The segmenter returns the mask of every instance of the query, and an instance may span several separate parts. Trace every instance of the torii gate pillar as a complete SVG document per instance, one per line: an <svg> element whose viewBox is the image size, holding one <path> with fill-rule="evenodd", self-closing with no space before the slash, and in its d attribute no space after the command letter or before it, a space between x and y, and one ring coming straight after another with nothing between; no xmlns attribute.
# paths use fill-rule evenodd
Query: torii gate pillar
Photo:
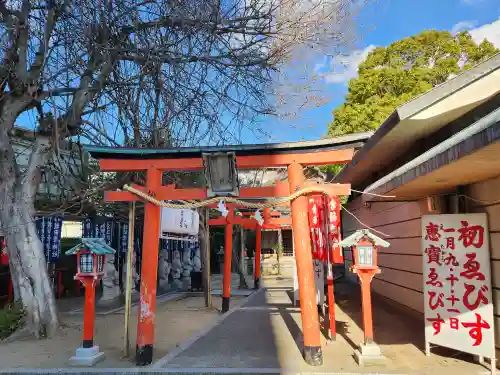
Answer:
<svg viewBox="0 0 500 375"><path fill-rule="evenodd" d="M262 232L262 228L259 224L256 229L256 239L255 243L254 262L254 289L259 289L260 285L261 272L260 267L261 269L261 246Z"/></svg>
<svg viewBox="0 0 500 375"><path fill-rule="evenodd" d="M225 237L224 256L224 260L223 267L224 265L223 278L222 307L222 313L226 313L229 309L230 303L231 281L232 255L232 247L233 225L232 221L234 213L234 207L228 207L229 214L226 219L227 221L225 227Z"/></svg>
<svg viewBox="0 0 500 375"><path fill-rule="evenodd" d="M138 318L136 356L136 365L141 366L152 364L154 337L156 295L157 283L157 271L159 246L160 222L160 206L147 202L144 203L144 220L143 247L141 267L140 300ZM162 171L151 167L147 172L146 187L150 193L154 193L161 185Z"/></svg>
<svg viewBox="0 0 500 375"><path fill-rule="evenodd" d="M314 366L320 366L323 362L320 335L319 319L316 301L316 296L312 255L311 249L308 216L308 205L306 196L301 196L291 201L291 210L294 246L298 280L303 335L304 341L303 356L307 364ZM305 180L302 165L295 163L288 166L288 176L291 195L303 187Z"/></svg>

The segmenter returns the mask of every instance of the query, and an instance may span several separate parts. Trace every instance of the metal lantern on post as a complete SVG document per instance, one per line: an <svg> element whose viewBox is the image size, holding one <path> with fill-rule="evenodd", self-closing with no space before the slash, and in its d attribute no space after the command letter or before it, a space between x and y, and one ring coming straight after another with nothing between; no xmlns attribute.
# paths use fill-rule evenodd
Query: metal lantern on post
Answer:
<svg viewBox="0 0 500 375"><path fill-rule="evenodd" d="M375 274L382 273L378 265L377 248L391 246L388 242L376 236L366 229L362 229L357 231L339 243L340 247L350 247L353 251L353 264L350 271L358 275L361 286L363 321L364 341L355 352L356 361L361 365L368 361L379 361L385 359L382 355L378 346L374 341L371 295L371 282Z"/></svg>
<svg viewBox="0 0 500 375"><path fill-rule="evenodd" d="M105 259L105 254L97 254L91 251L87 250L83 250L77 253L77 273L75 276L75 280L85 280L90 277L96 280L101 280L104 274L103 267Z"/></svg>
<svg viewBox="0 0 500 375"><path fill-rule="evenodd" d="M353 247L354 259L354 267L357 269L361 268L366 269L378 269L377 262L377 255L376 248L371 242L367 241L362 241Z"/></svg>
<svg viewBox="0 0 500 375"><path fill-rule="evenodd" d="M99 346L95 345L93 340L94 332L95 310L95 286L102 278L104 274L105 254L114 254L115 250L106 244L105 240L101 238L82 238L80 243L66 252L66 255L77 255L77 272L74 279L81 281L85 288L84 321L84 327L82 347L76 350L76 355L70 358L70 363L76 365L92 366L99 361L104 358L104 353L99 351Z"/></svg>

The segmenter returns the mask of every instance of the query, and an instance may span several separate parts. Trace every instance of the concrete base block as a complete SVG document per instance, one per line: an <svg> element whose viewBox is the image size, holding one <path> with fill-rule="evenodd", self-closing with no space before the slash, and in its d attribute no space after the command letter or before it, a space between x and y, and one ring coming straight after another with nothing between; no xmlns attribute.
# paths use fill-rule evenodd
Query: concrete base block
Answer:
<svg viewBox="0 0 500 375"><path fill-rule="evenodd" d="M69 364L73 366L92 366L98 362L104 359L104 353L99 351L99 346L94 346L90 348L78 348L75 355L69 359Z"/></svg>
<svg viewBox="0 0 500 375"><path fill-rule="evenodd" d="M354 357L356 361L359 366L372 365L379 365L386 361L386 357L382 355L380 348L376 343L373 342L368 344L360 344L357 349L354 353Z"/></svg>

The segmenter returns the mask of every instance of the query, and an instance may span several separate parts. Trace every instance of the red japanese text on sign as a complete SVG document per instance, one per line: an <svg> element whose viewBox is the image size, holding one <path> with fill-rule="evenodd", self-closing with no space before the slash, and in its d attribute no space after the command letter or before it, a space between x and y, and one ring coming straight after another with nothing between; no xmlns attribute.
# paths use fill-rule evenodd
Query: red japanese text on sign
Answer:
<svg viewBox="0 0 500 375"><path fill-rule="evenodd" d="M323 262L337 263L342 264L343 260L342 250L339 244L341 240L340 221L340 210L341 206L339 197L326 197L323 195L318 195L314 196L310 196L308 200L308 211L312 252L313 259L317 259Z"/></svg>
<svg viewBox="0 0 500 375"><path fill-rule="evenodd" d="M426 324L425 329L426 341L439 345L490 358L494 355L493 311L489 265L489 249L486 214L457 214L455 215L430 215L422 217L422 241L425 313Z"/></svg>
<svg viewBox="0 0 500 375"><path fill-rule="evenodd" d="M340 198L337 196L333 197L328 197L327 200L329 211L328 229L330 248L330 261L336 264L344 264L342 249L339 245L341 238L341 228L340 211L341 207Z"/></svg>
<svg viewBox="0 0 500 375"><path fill-rule="evenodd" d="M317 259L322 261L326 261L326 241L324 227L324 211L323 196L311 196L309 199L309 219L312 254L313 259Z"/></svg>

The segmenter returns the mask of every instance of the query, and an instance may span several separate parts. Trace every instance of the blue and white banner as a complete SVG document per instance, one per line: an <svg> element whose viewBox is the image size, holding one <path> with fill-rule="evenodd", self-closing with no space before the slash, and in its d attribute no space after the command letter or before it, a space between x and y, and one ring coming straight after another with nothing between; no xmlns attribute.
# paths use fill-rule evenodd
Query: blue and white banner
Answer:
<svg viewBox="0 0 500 375"><path fill-rule="evenodd" d="M127 223L118 223L119 240L118 247L118 251L121 253L126 254L128 250L128 244L129 228L129 224Z"/></svg>
<svg viewBox="0 0 500 375"><path fill-rule="evenodd" d="M139 275L141 274L142 256L143 233L143 225L138 225L136 224L134 228L134 248L136 256L136 270Z"/></svg>
<svg viewBox="0 0 500 375"><path fill-rule="evenodd" d="M82 223L83 229L83 238L103 238L108 245L111 246L114 238L114 225L115 223L111 220L104 218L85 218Z"/></svg>
<svg viewBox="0 0 500 375"><path fill-rule="evenodd" d="M35 216L35 224L39 238L43 245L45 256L47 263L52 263L58 260L61 252L60 247L63 218L58 216Z"/></svg>
<svg viewBox="0 0 500 375"><path fill-rule="evenodd" d="M85 218L82 223L82 234L83 238L92 238L93 234L93 230L92 219L90 218Z"/></svg>
<svg viewBox="0 0 500 375"><path fill-rule="evenodd" d="M126 254L128 251L128 246L129 226L128 222L121 222L117 223L118 227L118 234L119 238L118 245L119 252ZM143 235L142 226L136 224L134 230L134 249L136 254L140 254L142 249L142 245Z"/></svg>

